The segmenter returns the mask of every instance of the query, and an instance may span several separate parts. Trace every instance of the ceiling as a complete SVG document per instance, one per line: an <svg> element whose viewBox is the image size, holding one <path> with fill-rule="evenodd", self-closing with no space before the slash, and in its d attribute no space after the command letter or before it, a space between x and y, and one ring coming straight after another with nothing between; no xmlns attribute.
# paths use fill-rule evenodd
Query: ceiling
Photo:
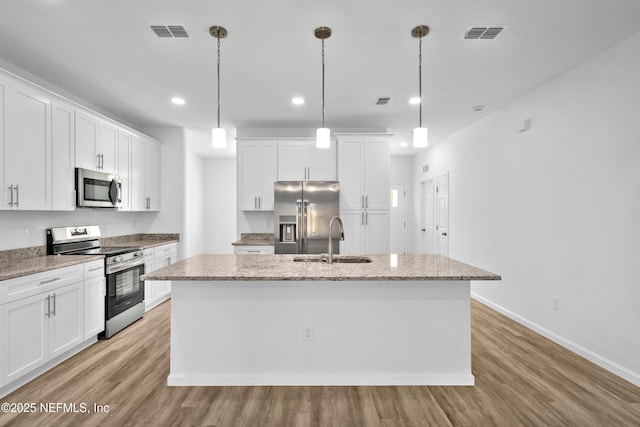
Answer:
<svg viewBox="0 0 640 427"><path fill-rule="evenodd" d="M392 153L414 153L400 144L411 140L411 129L418 125L418 107L407 102L418 93L418 41L409 34L414 25L427 24L432 31L423 40L423 121L430 131L430 142L437 142L640 30L640 3L636 0L402 0L391 1L361 0L2 0L0 19L0 58L49 82L136 126L179 126L191 129L209 129L216 124L216 40L209 35L209 26L222 25L230 34L222 40L221 119L231 138L235 128L319 128L321 117L321 43L312 33L317 26L330 26L334 34L326 41L326 125L332 129L385 128L393 134ZM472 26L505 26L505 30L494 40L463 40L464 33ZM149 29L151 24L183 25L189 38L159 38ZM214 156L218 153L204 142L199 154ZM179 107L169 102L172 96L183 96L187 103ZM307 102L301 106L291 105L292 96L303 96ZM387 106L375 106L377 97L393 97ZM472 111L477 104L485 107L481 112Z"/></svg>

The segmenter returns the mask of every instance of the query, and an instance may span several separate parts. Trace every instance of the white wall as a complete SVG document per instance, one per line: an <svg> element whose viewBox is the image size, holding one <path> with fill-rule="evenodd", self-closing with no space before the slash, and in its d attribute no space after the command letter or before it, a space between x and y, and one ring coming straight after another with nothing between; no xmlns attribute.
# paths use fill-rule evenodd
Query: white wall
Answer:
<svg viewBox="0 0 640 427"><path fill-rule="evenodd" d="M205 224L205 233L204 252L209 253L234 253L231 243L237 240L236 229L236 158L211 158L206 160L204 175L205 213L206 217Z"/></svg>
<svg viewBox="0 0 640 427"><path fill-rule="evenodd" d="M204 167L205 163L204 159L191 152L186 152L186 159L185 214L185 258L204 253L204 249L205 205L205 189L204 185L205 181Z"/></svg>
<svg viewBox="0 0 640 427"><path fill-rule="evenodd" d="M450 256L501 274L503 281L473 283L473 291L476 296L520 321L640 386L640 261L640 129L638 125L640 90L640 38L639 34L517 100L501 110L416 155L414 161L414 200L419 200L419 182L427 176L421 172L422 164L429 164L432 176L450 171ZM531 131L518 133L525 118L532 118ZM552 297L560 298L559 311L553 310Z"/></svg>

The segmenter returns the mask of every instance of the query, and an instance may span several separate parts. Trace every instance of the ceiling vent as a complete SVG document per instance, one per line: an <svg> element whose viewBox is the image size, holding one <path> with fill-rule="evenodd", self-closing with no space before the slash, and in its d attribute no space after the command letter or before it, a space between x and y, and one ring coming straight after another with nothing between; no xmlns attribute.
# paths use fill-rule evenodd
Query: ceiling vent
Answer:
<svg viewBox="0 0 640 427"><path fill-rule="evenodd" d="M378 97L375 104L378 105L387 105L392 99L392 97Z"/></svg>
<svg viewBox="0 0 640 427"><path fill-rule="evenodd" d="M464 39L467 40L477 40L482 39L491 40L496 38L505 28L504 26L499 27L485 27L475 26L477 27L472 27L465 32Z"/></svg>
<svg viewBox="0 0 640 427"><path fill-rule="evenodd" d="M188 38L189 36L185 29L182 25L151 25L150 28L158 37L163 38Z"/></svg>

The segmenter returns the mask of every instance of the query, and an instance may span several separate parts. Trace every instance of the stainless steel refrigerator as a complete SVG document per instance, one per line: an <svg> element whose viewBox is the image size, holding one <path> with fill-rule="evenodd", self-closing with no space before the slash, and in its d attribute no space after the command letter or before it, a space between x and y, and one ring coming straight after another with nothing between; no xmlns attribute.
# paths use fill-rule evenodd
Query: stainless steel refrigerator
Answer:
<svg viewBox="0 0 640 427"><path fill-rule="evenodd" d="M339 196L340 184L336 181L279 181L274 183L275 241L275 254L319 254L328 252L329 224L332 217L339 215ZM335 224L332 236L334 253L339 253L339 233L338 228Z"/></svg>

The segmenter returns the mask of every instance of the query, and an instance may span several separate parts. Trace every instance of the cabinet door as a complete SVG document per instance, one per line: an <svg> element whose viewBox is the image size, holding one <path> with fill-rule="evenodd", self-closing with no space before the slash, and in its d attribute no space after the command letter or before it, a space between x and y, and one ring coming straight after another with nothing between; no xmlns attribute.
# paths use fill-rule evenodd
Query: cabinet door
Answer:
<svg viewBox="0 0 640 427"><path fill-rule="evenodd" d="M259 194L259 210L266 211L274 209L274 182L278 180L277 175L277 166L278 162L277 153L277 145L275 142L259 143L260 166L259 164L260 173L258 182Z"/></svg>
<svg viewBox="0 0 640 427"><path fill-rule="evenodd" d="M312 141L307 144L308 150L308 180L321 181L333 181L337 180L336 167L337 163L336 154L336 144L333 140L330 147L325 149L316 148L315 141Z"/></svg>
<svg viewBox="0 0 640 427"><path fill-rule="evenodd" d="M4 168L4 137L5 133L4 131L5 113L4 109L5 101L6 85L4 81L0 80L0 167ZM10 200L9 190L7 187L12 184L7 183L5 186L4 174L0 172L0 210L13 208L8 204Z"/></svg>
<svg viewBox="0 0 640 427"><path fill-rule="evenodd" d="M148 281L148 280L144 282L145 302L145 309L148 309L153 303L154 299L154 290L153 281ZM145 273L150 273L154 271L154 262L152 258L153 254L153 250L148 250L148 248L145 252Z"/></svg>
<svg viewBox="0 0 640 427"><path fill-rule="evenodd" d="M51 100L42 93L33 88L19 85L13 87L8 87L5 104L5 142L4 146L5 186L19 186L13 193L14 201L13 208L24 210L51 210L51 132L50 128L51 110ZM5 207L10 200L10 193L9 200L5 201Z"/></svg>
<svg viewBox="0 0 640 427"><path fill-rule="evenodd" d="M46 294L38 294L0 306L0 373L0 385L5 385L43 364L47 361L48 345L48 302Z"/></svg>
<svg viewBox="0 0 640 427"><path fill-rule="evenodd" d="M238 203L238 209L243 210L257 210L258 182L258 158L259 154L257 145L253 142L239 142L237 145L237 167Z"/></svg>
<svg viewBox="0 0 640 427"><path fill-rule="evenodd" d="M83 339L86 340L97 335L105 330L105 307L106 285L106 280L104 276L100 276L84 281L84 328Z"/></svg>
<svg viewBox="0 0 640 427"><path fill-rule="evenodd" d="M76 111L75 118L75 166L92 170L100 170L101 164L96 151L97 147L99 125L98 120L79 111Z"/></svg>
<svg viewBox="0 0 640 427"><path fill-rule="evenodd" d="M145 145L145 190L147 199L147 210L154 211L160 211L160 185L161 175L160 164L161 160L160 155L160 148L154 143L147 142Z"/></svg>
<svg viewBox="0 0 640 427"><path fill-rule="evenodd" d="M53 358L63 353L79 344L83 342L83 283L80 282L75 284L62 287L48 293L52 296L51 309L51 315L49 319L49 357Z"/></svg>
<svg viewBox="0 0 640 427"><path fill-rule="evenodd" d="M344 227L344 240L340 242L340 254L347 254L351 255L358 254L362 254L363 228L364 215L362 210L351 210L349 211L340 211L340 218L342 219Z"/></svg>
<svg viewBox="0 0 640 427"><path fill-rule="evenodd" d="M389 209L390 190L389 165L389 144L386 138L382 139L366 138L364 145L364 181L365 207L368 209Z"/></svg>
<svg viewBox="0 0 640 427"><path fill-rule="evenodd" d="M341 185L340 192L341 201L340 202L341 209L361 209L363 206L363 181L364 177L362 155L362 148L363 142L359 139L341 139L338 143L339 156L338 160L339 174L339 180Z"/></svg>
<svg viewBox="0 0 640 427"><path fill-rule="evenodd" d="M101 156L100 162L102 171L108 173L117 173L118 168L117 163L118 157L117 153L118 143L118 130L115 126L102 122L99 125L97 151Z"/></svg>
<svg viewBox="0 0 640 427"><path fill-rule="evenodd" d="M277 169L278 167L277 178L278 181L301 181L306 179L305 171L307 166L307 141L287 141L285 142L278 142L277 149Z"/></svg>
<svg viewBox="0 0 640 427"><path fill-rule="evenodd" d="M390 227L388 210L382 210L378 211L366 210L365 215L363 254L385 254L389 253L389 233Z"/></svg>
<svg viewBox="0 0 640 427"><path fill-rule="evenodd" d="M130 166L131 156L132 135L119 130L118 135L118 167L117 174L121 177L122 187L122 195L121 199L122 201L120 210L126 211L131 210L131 182L130 178L131 168Z"/></svg>
<svg viewBox="0 0 640 427"><path fill-rule="evenodd" d="M131 172L130 176L131 184L131 209L135 211L141 211L146 210L145 177L145 142L135 136L132 141L131 154Z"/></svg>
<svg viewBox="0 0 640 427"><path fill-rule="evenodd" d="M74 108L70 105L60 101L54 100L52 106L52 209L57 211L74 210L76 206L75 185L75 138L75 113Z"/></svg>

